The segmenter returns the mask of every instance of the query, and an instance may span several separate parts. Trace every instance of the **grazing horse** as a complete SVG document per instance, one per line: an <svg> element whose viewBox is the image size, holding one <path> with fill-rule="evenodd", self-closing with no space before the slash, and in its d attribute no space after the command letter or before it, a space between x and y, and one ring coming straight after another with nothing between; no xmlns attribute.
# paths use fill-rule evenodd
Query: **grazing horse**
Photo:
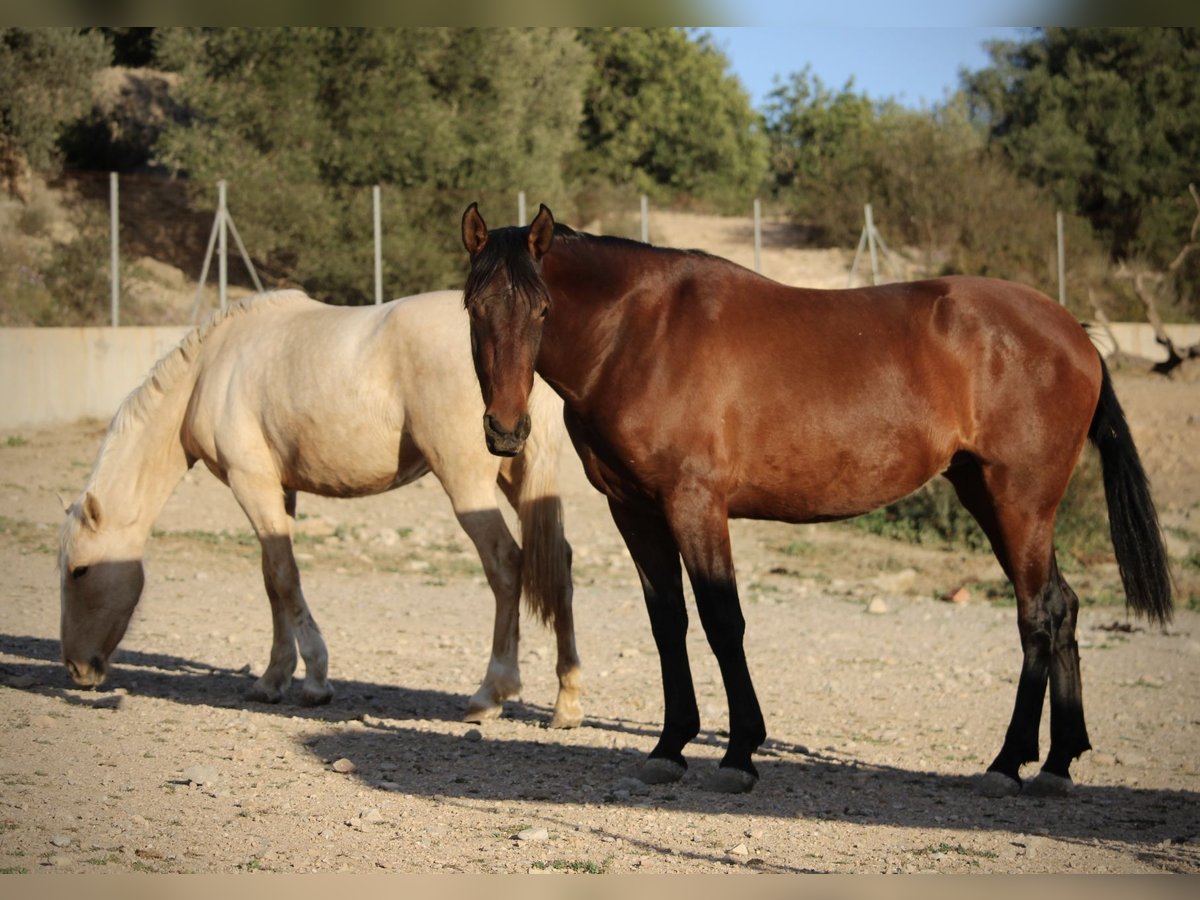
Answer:
<svg viewBox="0 0 1200 900"><path fill-rule="evenodd" d="M786 287L715 256L576 232L556 223L545 205L529 226L489 230L474 203L462 219L462 237L471 261L465 292L474 359L485 405L485 441L494 454L517 453L531 425L529 398L536 371L564 400L566 427L592 484L603 493L638 570L661 663L665 713L661 736L639 774L648 783L677 780L687 767L681 750L698 734L700 722L685 646L687 624L680 561L690 577L702 626L724 680L730 719L728 748L709 786L729 792L752 789L758 777L751 757L767 735L743 649L744 620L739 605L728 528L730 516L804 523L846 519L900 499L941 473L980 524L1015 590L1023 660L1011 722L999 753L980 783L984 794L1016 793L1021 764L1038 759L1038 725L1049 682L1051 747L1033 793L1069 789L1069 764L1090 746L1084 721L1076 630L1078 599L1058 569L1052 540L1056 511L1086 439L1099 448L1114 547L1130 605L1156 622L1171 616L1171 587L1162 540L1147 481L1102 360L1079 323L1061 307L1031 288L992 279L956 277L836 292Z"/></svg>
<svg viewBox="0 0 1200 900"><path fill-rule="evenodd" d="M557 634L559 690L551 726L572 727L581 722L579 667L574 640L569 546L563 535L557 475L563 436L560 401L544 384L535 385L531 402L539 418L523 454L502 462L485 452L474 429L482 406L468 359L468 326L460 292L434 292L370 307L336 307L317 302L297 291L281 291L239 301L188 334L123 402L109 426L87 486L68 509L60 540L61 636L64 659L74 682L87 687L101 684L144 587L142 556L152 524L181 477L198 460L230 487L262 544L262 570L272 612L273 643L267 668L247 694L253 701L278 702L289 686L297 663L297 643L306 668L301 703L320 704L331 700L327 649L304 598L292 544L297 491L333 497L367 496L400 487L432 471L447 493L459 522L479 553L496 605L491 660L464 718L476 722L500 715L503 700L519 693L518 641L519 595ZM518 513L523 548L518 548L496 504L497 484Z"/></svg>

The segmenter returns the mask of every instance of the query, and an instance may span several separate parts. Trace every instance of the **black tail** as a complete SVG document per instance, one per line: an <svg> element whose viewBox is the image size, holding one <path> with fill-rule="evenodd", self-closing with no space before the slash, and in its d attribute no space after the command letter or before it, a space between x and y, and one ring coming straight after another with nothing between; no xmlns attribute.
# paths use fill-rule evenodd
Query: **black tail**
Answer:
<svg viewBox="0 0 1200 900"><path fill-rule="evenodd" d="M1102 382L1100 395L1089 433L1089 438L1100 454L1112 541L1128 604L1151 621L1164 624L1171 619L1173 610L1172 586L1163 539L1147 479L1122 410L1114 392L1108 370L1102 361Z"/></svg>

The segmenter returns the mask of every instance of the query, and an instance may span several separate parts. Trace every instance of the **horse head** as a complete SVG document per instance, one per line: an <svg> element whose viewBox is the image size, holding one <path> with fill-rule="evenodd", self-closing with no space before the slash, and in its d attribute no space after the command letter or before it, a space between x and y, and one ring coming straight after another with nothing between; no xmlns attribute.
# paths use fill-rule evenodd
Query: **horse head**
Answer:
<svg viewBox="0 0 1200 900"><path fill-rule="evenodd" d="M143 588L144 575L138 531L111 521L104 515L98 498L89 491L69 507L61 533L59 559L61 614L61 641L64 661L75 684L85 687L98 686L105 680L113 653L124 635Z"/></svg>
<svg viewBox="0 0 1200 900"><path fill-rule="evenodd" d="M549 209L543 204L530 226L501 228L490 233L474 202L464 212L461 234L471 262L463 300L469 313L472 355L485 406L483 424L488 450L498 456L513 456L520 452L531 428L528 404L544 323L551 302L539 267L554 238L554 219Z"/></svg>

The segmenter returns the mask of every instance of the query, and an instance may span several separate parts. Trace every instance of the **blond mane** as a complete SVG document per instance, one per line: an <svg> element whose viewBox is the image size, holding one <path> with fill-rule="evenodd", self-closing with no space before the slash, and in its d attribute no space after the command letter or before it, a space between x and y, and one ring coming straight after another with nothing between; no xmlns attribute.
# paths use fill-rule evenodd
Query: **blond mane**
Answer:
<svg viewBox="0 0 1200 900"><path fill-rule="evenodd" d="M118 408L111 421L97 456L97 462L86 490L94 484L99 464L114 441L149 420L158 409L163 399L174 394L193 372L200 348L214 332L232 320L239 319L248 313L260 311L308 297L303 292L294 290L280 290L244 297L230 304L225 310L216 312L185 335L177 345L158 360L144 381L127 395Z"/></svg>

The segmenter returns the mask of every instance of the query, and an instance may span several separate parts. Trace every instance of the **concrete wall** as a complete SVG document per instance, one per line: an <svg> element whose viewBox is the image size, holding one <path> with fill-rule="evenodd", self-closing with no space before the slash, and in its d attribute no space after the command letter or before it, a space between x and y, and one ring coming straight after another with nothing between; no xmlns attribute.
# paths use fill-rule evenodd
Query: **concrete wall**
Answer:
<svg viewBox="0 0 1200 900"><path fill-rule="evenodd" d="M69 422L88 417L109 420L125 396L142 382L155 362L182 338L188 328L177 327L67 328L0 328L0 430ZM1112 323L1112 329L1123 351L1156 360L1166 359L1166 352L1155 343L1150 325L1143 323ZM1178 345L1184 346L1200 342L1200 325L1171 325L1166 328ZM1104 354L1113 352L1106 335L1098 331L1094 339Z"/></svg>
<svg viewBox="0 0 1200 900"><path fill-rule="evenodd" d="M89 417L109 420L129 391L141 384L156 361L179 342L188 327L0 328L0 428L8 429L62 423Z"/></svg>
<svg viewBox="0 0 1200 900"><path fill-rule="evenodd" d="M1111 327L1120 349L1127 353L1149 359L1155 362L1167 360L1167 351L1155 341L1153 331L1149 323L1111 323ZM1164 327L1177 349L1200 343L1200 324L1169 324ZM1096 327L1092 339L1106 356L1111 355L1114 349L1101 328Z"/></svg>

